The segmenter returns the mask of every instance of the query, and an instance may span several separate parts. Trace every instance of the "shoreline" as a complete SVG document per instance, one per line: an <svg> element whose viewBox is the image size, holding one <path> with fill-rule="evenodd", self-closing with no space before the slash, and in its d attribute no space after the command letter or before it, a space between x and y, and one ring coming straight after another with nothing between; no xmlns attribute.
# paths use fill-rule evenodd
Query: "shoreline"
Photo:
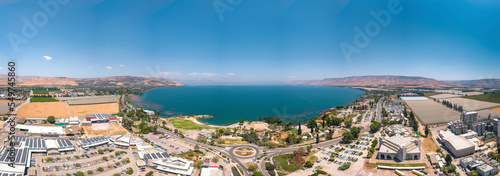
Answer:
<svg viewBox="0 0 500 176"><path fill-rule="evenodd" d="M189 120L196 124L201 125L212 127L221 128L240 126L238 122L231 124L227 125L215 125L207 123L204 123L198 120L198 118L190 117L185 118L178 116L177 117L171 116L165 116L163 117L170 118L179 118ZM362 89L362 87L353 87L333 86L319 86L322 87L334 87L351 89L361 91L362 93L358 95L358 97L345 104L339 106L344 106L350 104L354 102L358 99L360 95L364 95L368 94L366 89ZM324 110L319 114L316 115L320 115L326 111L328 111L336 107L331 107ZM131 102L132 105L137 106L137 100ZM150 90L161 88L168 88L166 87L159 87L151 89L150 89L146 91L146 92ZM190 86L188 85L185 85L181 86L172 86L175 87L179 87ZM285 84L284 86L297 86L295 85L289 85ZM262 121L253 121L256 122L264 122ZM210 118L214 118L213 117L214 116L208 115L211 116ZM137 95L133 94L133 95L137 96L141 95ZM313 86L318 86L316 85L312 85ZM306 85L306 86L310 86L310 85ZM245 120L246 124L247 120ZM142 99L141 102L143 102Z"/></svg>

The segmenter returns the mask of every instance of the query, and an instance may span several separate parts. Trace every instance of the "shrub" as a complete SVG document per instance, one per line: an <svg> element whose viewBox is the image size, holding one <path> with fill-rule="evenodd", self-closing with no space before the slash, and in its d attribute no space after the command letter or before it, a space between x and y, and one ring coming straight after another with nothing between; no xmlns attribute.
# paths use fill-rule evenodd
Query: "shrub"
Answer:
<svg viewBox="0 0 500 176"><path fill-rule="evenodd" d="M126 173L130 175L133 174L133 170L131 169L127 170Z"/></svg>

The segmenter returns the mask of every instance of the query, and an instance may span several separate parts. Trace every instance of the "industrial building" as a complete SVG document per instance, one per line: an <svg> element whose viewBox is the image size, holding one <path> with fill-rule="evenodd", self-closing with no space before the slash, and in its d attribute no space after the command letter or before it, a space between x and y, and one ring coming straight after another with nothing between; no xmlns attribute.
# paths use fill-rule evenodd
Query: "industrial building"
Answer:
<svg viewBox="0 0 500 176"><path fill-rule="evenodd" d="M455 157L460 157L469 155L474 153L475 151L475 145L473 144L467 139L463 136L453 134L451 131L440 131L438 137L438 141L439 141L445 145Z"/></svg>
<svg viewBox="0 0 500 176"><path fill-rule="evenodd" d="M110 141L108 137L106 136L100 136L98 137L97 137L86 139L81 140L77 142L77 145L81 147L82 148L87 149L89 148L98 146L106 144Z"/></svg>
<svg viewBox="0 0 500 176"><path fill-rule="evenodd" d="M471 130L475 132L480 136L482 136L486 131L486 124L483 122L478 122L477 112L462 112L461 117L460 115L460 120L456 121L449 122L448 125L451 131L457 135L463 134L469 132L467 131Z"/></svg>
<svg viewBox="0 0 500 176"><path fill-rule="evenodd" d="M85 120L87 121L91 121L93 123L106 123L110 121L110 118L115 118L116 121L116 117L113 116L115 115L101 114L88 114L85 116Z"/></svg>
<svg viewBox="0 0 500 176"><path fill-rule="evenodd" d="M30 135L50 136L56 137L61 136L62 136L65 134L63 128L59 126L54 127L40 126L22 125L18 124L20 125L16 125L15 128L16 130L25 131Z"/></svg>
<svg viewBox="0 0 500 176"><path fill-rule="evenodd" d="M468 175L470 171L475 170L482 176L487 176L491 175L496 171L495 167L494 167L490 165L486 162L479 158L473 157L468 157L460 160L460 166L461 166L466 169L465 170L465 171Z"/></svg>
<svg viewBox="0 0 500 176"><path fill-rule="evenodd" d="M380 159L398 159L399 161L412 160L417 160L421 158L421 141L417 139L412 137L398 136L393 136L391 137L380 137L380 147L379 152L377 158Z"/></svg>

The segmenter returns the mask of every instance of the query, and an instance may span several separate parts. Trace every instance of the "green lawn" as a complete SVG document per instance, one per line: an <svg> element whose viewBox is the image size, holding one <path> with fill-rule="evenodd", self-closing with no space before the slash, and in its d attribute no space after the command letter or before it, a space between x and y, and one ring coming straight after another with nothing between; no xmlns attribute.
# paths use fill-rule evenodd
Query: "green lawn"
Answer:
<svg viewBox="0 0 500 176"><path fill-rule="evenodd" d="M187 120L176 118L171 118L169 119L168 119L172 125L174 125L175 128L191 130L198 129L214 129L214 127L212 127L204 125L197 124L189 120Z"/></svg>
<svg viewBox="0 0 500 176"><path fill-rule="evenodd" d="M293 172L298 170L303 167L303 164L298 164L291 161L292 154L281 154L283 155L278 155L274 157L275 164L280 168L285 171L289 172Z"/></svg>
<svg viewBox="0 0 500 176"><path fill-rule="evenodd" d="M48 90L48 92L53 92L60 91L62 90Z"/></svg>
<svg viewBox="0 0 500 176"><path fill-rule="evenodd" d="M462 98L466 98L476 100L490 102L496 103L500 103L500 91L497 91L492 94L475 95L473 96L465 96Z"/></svg>
<svg viewBox="0 0 500 176"><path fill-rule="evenodd" d="M234 176L241 176L241 175L238 171L236 167L233 166L231 169Z"/></svg>
<svg viewBox="0 0 500 176"><path fill-rule="evenodd" d="M59 100L49 97L32 97L30 100L30 102L56 102Z"/></svg>
<svg viewBox="0 0 500 176"><path fill-rule="evenodd" d="M33 90L33 94L49 94L47 90Z"/></svg>

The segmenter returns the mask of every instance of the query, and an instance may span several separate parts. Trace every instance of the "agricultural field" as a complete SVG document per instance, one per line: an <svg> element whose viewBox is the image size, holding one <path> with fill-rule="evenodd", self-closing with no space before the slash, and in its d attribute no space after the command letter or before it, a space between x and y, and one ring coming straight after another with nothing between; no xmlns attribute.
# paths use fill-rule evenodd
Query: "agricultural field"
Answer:
<svg viewBox="0 0 500 176"><path fill-rule="evenodd" d="M443 99L450 102L453 104L461 105L465 111L476 111L494 108L495 107L500 107L500 104L483 101L476 100L465 98L446 98L448 99Z"/></svg>
<svg viewBox="0 0 500 176"><path fill-rule="evenodd" d="M470 96L462 97L465 98L475 100L490 102L495 103L500 103L500 91L497 91L492 94L485 94Z"/></svg>
<svg viewBox="0 0 500 176"><path fill-rule="evenodd" d="M118 102L119 95L107 95L105 96L95 96L75 97L59 97L58 99L62 101L67 101L69 105L84 105L95 104L110 103L114 103Z"/></svg>
<svg viewBox="0 0 500 176"><path fill-rule="evenodd" d="M100 104L80 105L70 105L69 108L71 115L72 116L83 117L87 114L115 114L119 112L119 105L116 103L106 103L104 104Z"/></svg>
<svg viewBox="0 0 500 176"><path fill-rule="evenodd" d="M31 99L30 97L30 102L57 102L58 100L51 97L32 97Z"/></svg>
<svg viewBox="0 0 500 176"><path fill-rule="evenodd" d="M500 108L495 108L497 109L490 110L486 110L476 111L478 112L478 116L484 118L484 119L488 118L489 115L491 115L491 119L493 119L497 117L500 117Z"/></svg>
<svg viewBox="0 0 500 176"><path fill-rule="evenodd" d="M69 117L69 114L67 104L63 102L31 102L33 103L28 103L20 107L16 112L18 117L31 118L41 118L45 119L49 116L53 116L56 118L65 118Z"/></svg>
<svg viewBox="0 0 500 176"><path fill-rule="evenodd" d="M47 90L33 90L33 94L41 94L48 95L49 94Z"/></svg>
<svg viewBox="0 0 500 176"><path fill-rule="evenodd" d="M460 118L460 114L459 112L446 107L441 104L436 102L432 100L404 100L407 105L411 108L411 110L415 112L416 116L419 120L419 121L425 125L426 124L433 124L444 123L452 121L459 120Z"/></svg>
<svg viewBox="0 0 500 176"><path fill-rule="evenodd" d="M431 98L439 99L452 98L457 97L461 97L461 95L447 94L441 94L437 95L428 96Z"/></svg>

